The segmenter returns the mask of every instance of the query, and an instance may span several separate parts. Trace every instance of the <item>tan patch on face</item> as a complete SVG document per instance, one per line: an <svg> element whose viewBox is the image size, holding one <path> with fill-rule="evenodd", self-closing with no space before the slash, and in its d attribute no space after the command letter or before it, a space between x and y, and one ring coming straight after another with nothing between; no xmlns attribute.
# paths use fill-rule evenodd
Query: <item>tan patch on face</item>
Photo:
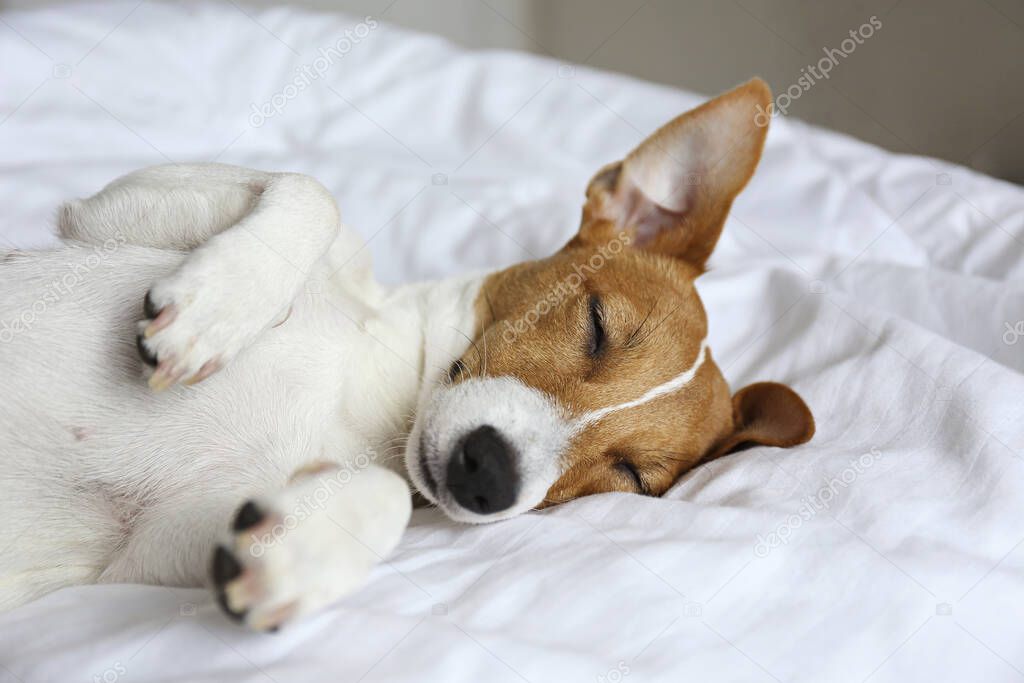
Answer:
<svg viewBox="0 0 1024 683"><path fill-rule="evenodd" d="M707 329L705 312L692 283L697 271L682 261L636 251L614 241L602 247L572 247L544 260L522 264L488 277L476 302L479 325L473 347L461 358L464 368L453 380L485 376L512 376L554 398L571 420L598 409L633 400L693 366ZM625 491L662 495L681 474L693 467L732 427L728 387L709 355L692 381L679 391L609 415L583 429L571 441L562 461L564 474L549 491L545 505L599 492ZM595 353L595 304L604 340Z"/></svg>
<svg viewBox="0 0 1024 683"><path fill-rule="evenodd" d="M622 160L599 171L588 187L579 231L562 251L547 259L515 266L487 278L478 299L475 343L453 375L456 382L478 376L511 376L553 398L570 421L598 409L633 401L692 367L707 332L706 315L693 284L714 249L734 198L750 178L761 155L766 129L756 125L755 113L770 105L770 90L756 78L667 123ZM805 442L815 433L812 415L795 391L777 383L758 383L730 398L728 386L709 354L692 380L678 391L609 415L577 432L562 455L562 475L549 490L541 507L593 493L619 490L661 495L688 469L750 442L786 447ZM595 327L603 328L604 342L595 344Z"/></svg>

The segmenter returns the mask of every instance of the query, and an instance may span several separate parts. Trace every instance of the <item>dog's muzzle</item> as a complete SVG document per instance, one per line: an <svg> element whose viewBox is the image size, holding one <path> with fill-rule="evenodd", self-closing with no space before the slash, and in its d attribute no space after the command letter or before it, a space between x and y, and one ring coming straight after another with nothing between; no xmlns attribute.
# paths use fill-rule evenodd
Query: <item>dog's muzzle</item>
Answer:
<svg viewBox="0 0 1024 683"><path fill-rule="evenodd" d="M457 522L480 523L505 519L534 508L542 502L548 490L561 474L561 458L571 433L571 427L557 404L549 396L509 376L469 379L454 385L436 388L422 406L407 447L406 464L413 482L424 496Z"/></svg>

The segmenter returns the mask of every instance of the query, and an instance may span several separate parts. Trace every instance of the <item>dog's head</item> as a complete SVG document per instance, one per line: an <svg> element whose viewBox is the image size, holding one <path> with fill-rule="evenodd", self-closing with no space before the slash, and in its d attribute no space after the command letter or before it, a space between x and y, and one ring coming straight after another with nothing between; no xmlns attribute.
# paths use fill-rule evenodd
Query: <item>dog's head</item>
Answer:
<svg viewBox="0 0 1024 683"><path fill-rule="evenodd" d="M662 495L685 471L750 443L789 447L809 440L814 432L813 418L800 397L784 385L759 382L732 395L706 344L706 315L694 285L716 243L734 197L750 179L759 159L767 130L754 117L771 103L767 85L755 79L673 120L650 137L622 161L603 168L589 183L579 232L561 251L546 259L518 265L486 277L476 301L476 328L471 348L451 365L448 378L423 399L406 451L406 464L418 489L454 519L469 522L492 521L589 494L617 491Z"/></svg>

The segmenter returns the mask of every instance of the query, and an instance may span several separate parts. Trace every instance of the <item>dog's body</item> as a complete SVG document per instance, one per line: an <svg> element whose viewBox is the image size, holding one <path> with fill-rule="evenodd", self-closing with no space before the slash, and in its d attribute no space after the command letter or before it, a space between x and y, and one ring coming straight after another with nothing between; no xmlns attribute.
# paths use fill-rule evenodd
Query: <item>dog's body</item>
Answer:
<svg viewBox="0 0 1024 683"><path fill-rule="evenodd" d="M723 183L722 199L686 198L702 215L665 201L638 211L638 201L655 191L644 151L657 147L722 113L706 104L592 182L580 234L556 257L496 273L386 291L374 284L357 238L340 227L333 198L313 179L213 165L157 167L121 178L91 199L66 205L58 220L65 247L44 253L8 254L1 266L0 321L7 321L0 357L6 382L0 421L0 515L11 536L0 558L0 610L73 583L133 581L174 585L203 584L213 555L213 582L224 607L256 628L269 628L351 592L399 540L412 508L407 481L456 520L485 522L601 490L626 490L660 494L687 469L749 441L787 446L809 439L814 426L800 399L780 385L753 385L730 402L727 387L705 348L706 324L692 285L716 240L729 204L754 169L764 132L742 146L742 168L712 180ZM769 98L763 84L754 82L717 100L717 109L750 109ZM583 262L591 269L565 297L545 297ZM708 225L676 245L666 225ZM682 425L637 435L638 425L669 419ZM536 299L553 301L543 319L529 319ZM154 370L148 385L140 379L140 356ZM658 291L674 289L678 303L667 307Z"/></svg>
<svg viewBox="0 0 1024 683"><path fill-rule="evenodd" d="M471 304L475 279L383 292L364 269L343 261L358 243L352 235L340 234L325 257L310 264L298 292L282 292L283 310L267 309L268 301L247 300L252 315L288 316L287 323L263 331L240 358L193 390L176 389L155 395L141 379L133 331L149 287L173 274L189 257L184 253L134 245L141 240L128 220L97 244L73 243L53 252L12 255L3 267L5 287L0 292L0 310L7 321L35 308L39 312L0 347L6 385L0 437L4 471L0 476L0 512L6 527L23 533L0 559L0 606L7 606L68 583L103 581L197 585L205 581L213 541L222 537L235 510L245 499L287 489L288 479L303 466L322 461L334 462L355 477L329 501L350 506L361 486L383 489L367 493L386 533L360 534L380 540L379 555L389 552L409 518L409 495L404 483L384 468L402 471L401 458L394 458L397 436L407 432L421 384L441 376L459 349L453 348L439 369L425 366L428 331L437 324L472 331ZM203 166L158 168L142 172L126 182L145 185L155 174L161 183L175 182L168 174L180 174L181 182L228 183L250 193L246 183L236 183L239 169ZM235 311L256 284L223 277L207 280L201 295L217 299L216 308ZM368 553L338 528L315 542L358 558ZM262 271L280 257L261 248L252 265ZM67 234L92 216L66 217L62 230ZM36 302L52 294L58 295L42 311ZM339 523L354 525L338 508ZM293 509L282 499L283 514Z"/></svg>

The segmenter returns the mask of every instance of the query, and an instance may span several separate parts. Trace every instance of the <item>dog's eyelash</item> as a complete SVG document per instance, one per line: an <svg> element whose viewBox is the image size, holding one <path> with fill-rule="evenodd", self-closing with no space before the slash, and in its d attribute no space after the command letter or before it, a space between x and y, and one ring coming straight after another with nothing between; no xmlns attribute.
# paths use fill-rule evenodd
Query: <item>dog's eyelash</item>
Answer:
<svg viewBox="0 0 1024 683"><path fill-rule="evenodd" d="M634 482L638 490L642 494L647 495L648 491L641 474L634 464L627 460L620 460L615 465L616 469L628 475Z"/></svg>
<svg viewBox="0 0 1024 683"><path fill-rule="evenodd" d="M603 311L600 300L596 295L592 295L589 300L588 305L588 311L590 319L590 334L588 342L588 353L591 357L595 357L601 354L604 350L607 344L607 338L602 319L603 315Z"/></svg>
<svg viewBox="0 0 1024 683"><path fill-rule="evenodd" d="M448 371L447 376L450 383L454 382L461 374L467 370L467 366L462 359L456 359L452 364Z"/></svg>

